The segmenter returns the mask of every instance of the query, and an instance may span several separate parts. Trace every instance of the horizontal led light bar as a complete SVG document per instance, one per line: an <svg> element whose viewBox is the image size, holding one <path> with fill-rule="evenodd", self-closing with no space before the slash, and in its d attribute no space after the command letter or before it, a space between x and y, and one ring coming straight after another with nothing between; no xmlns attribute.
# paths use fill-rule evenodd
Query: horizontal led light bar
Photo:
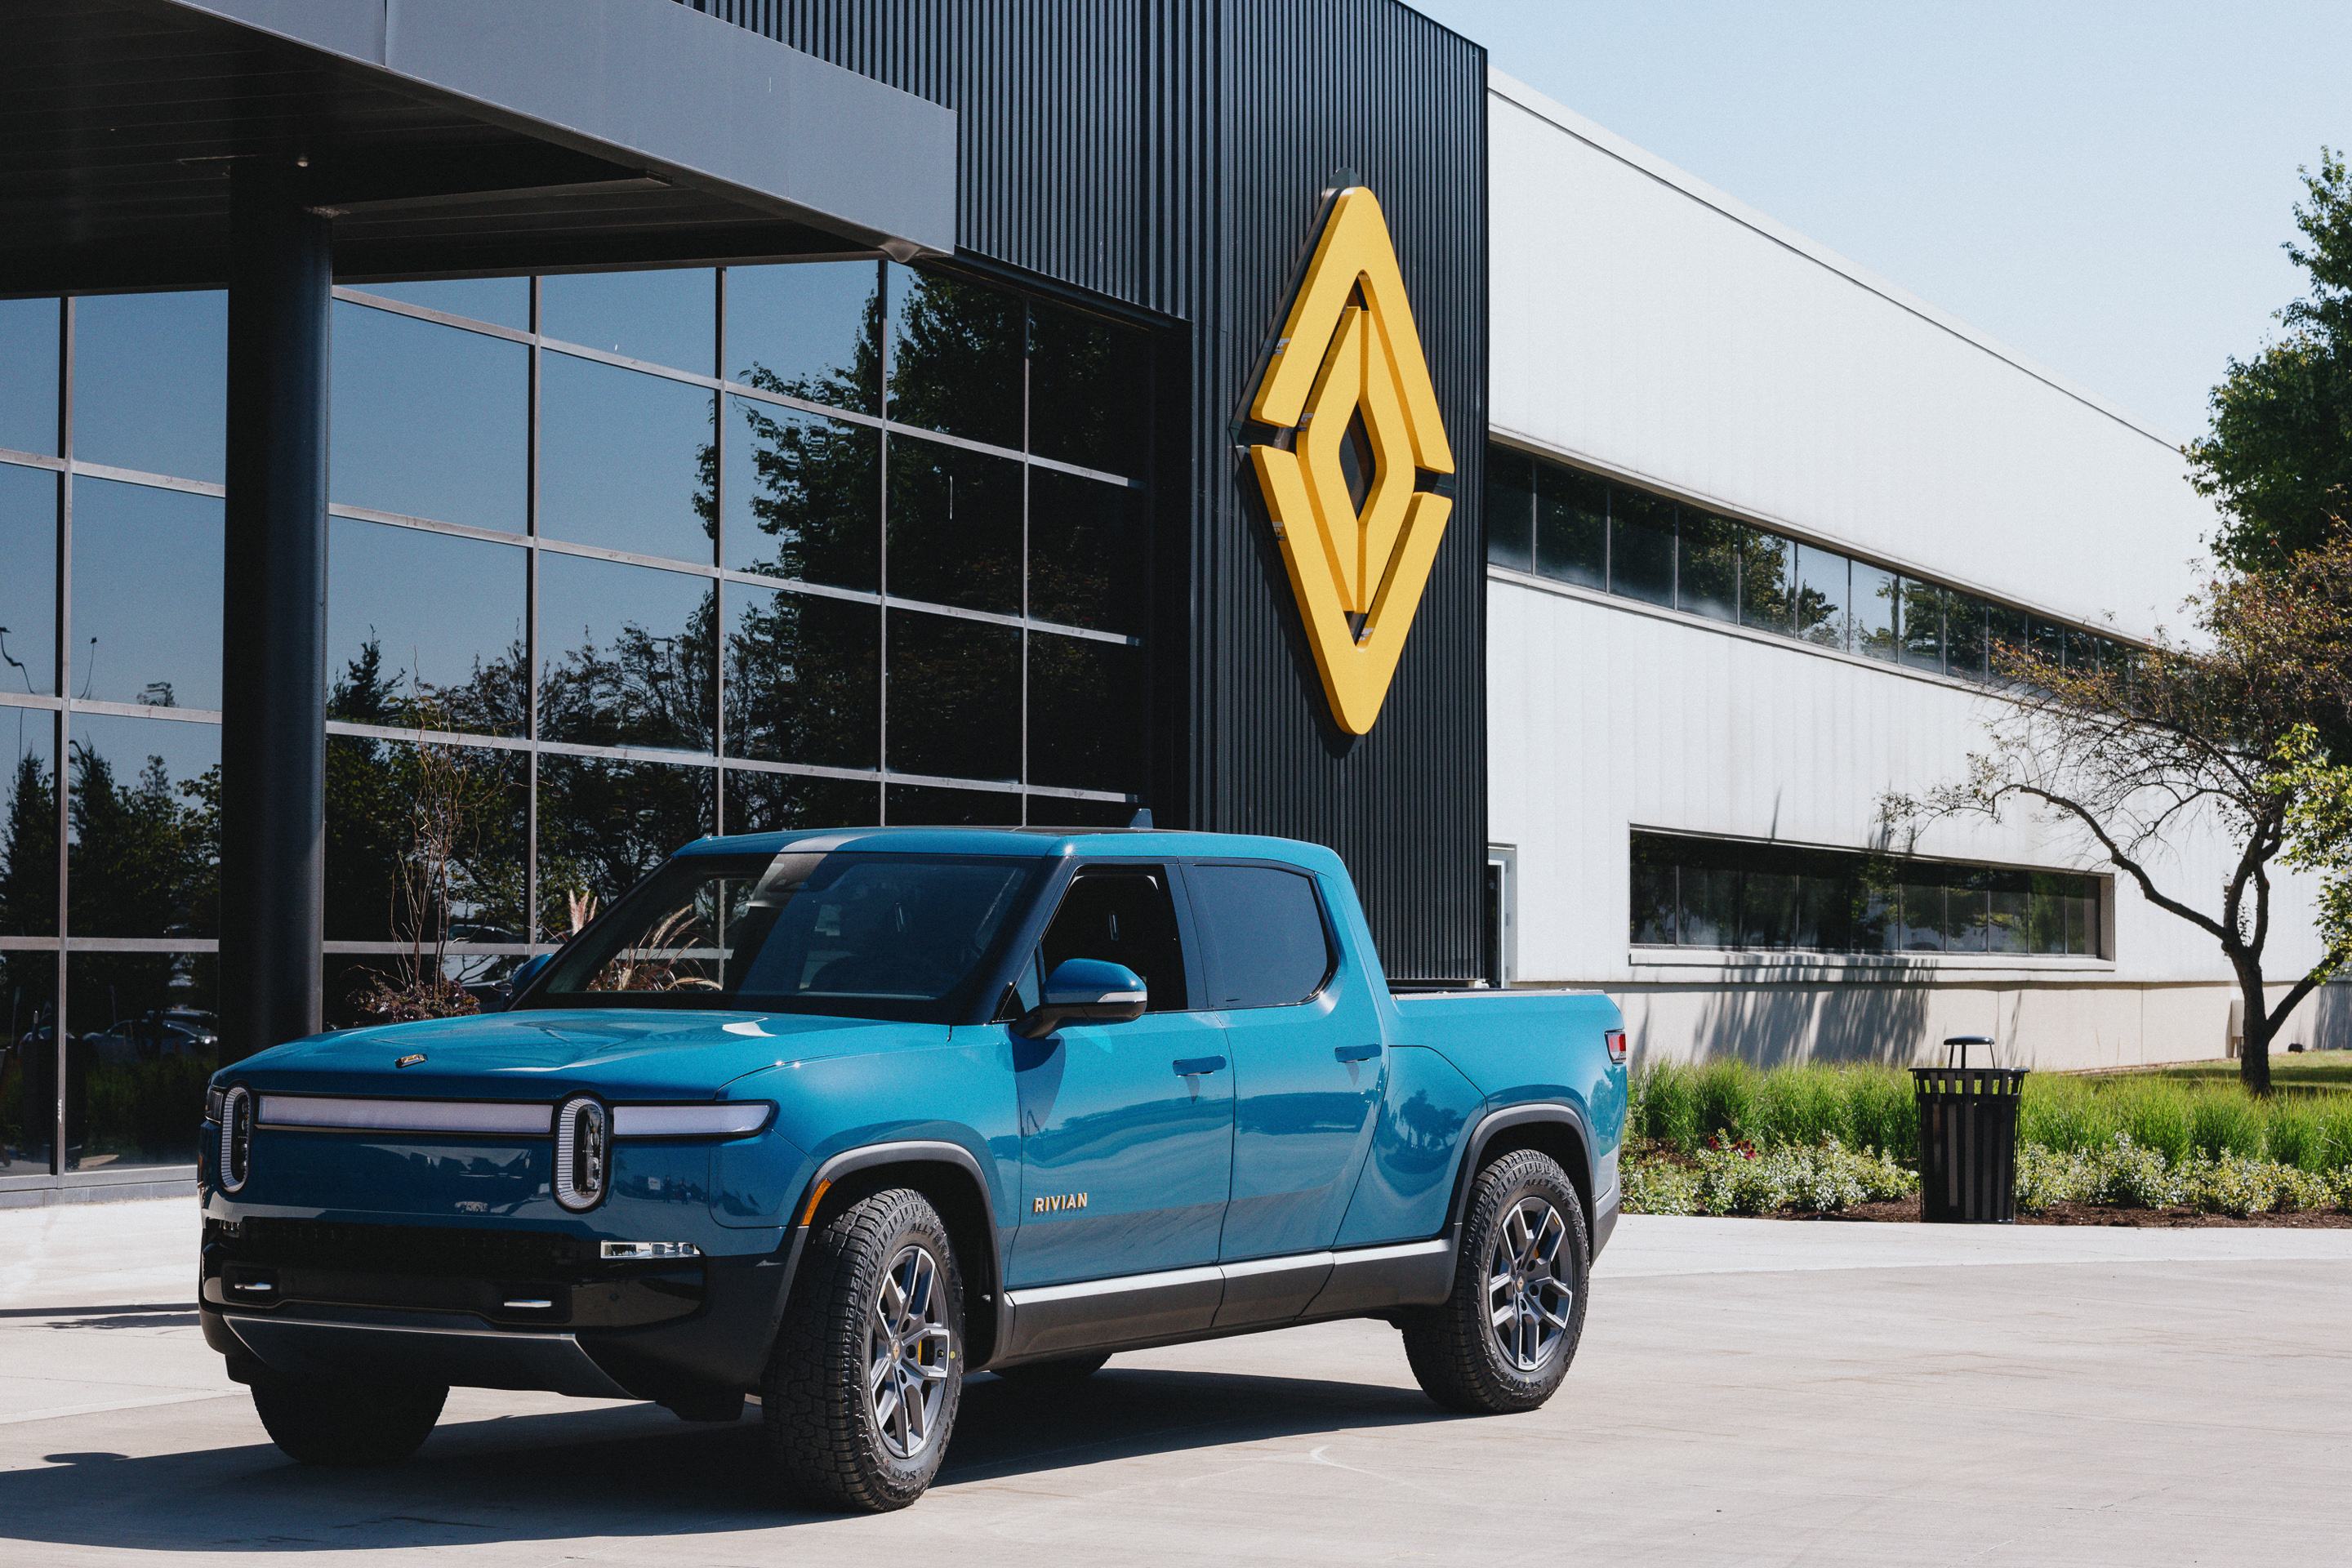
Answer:
<svg viewBox="0 0 2352 1568"><path fill-rule="evenodd" d="M773 1106L764 1101L728 1102L685 1104L623 1104L613 1107L614 1139L724 1137L748 1136L765 1128Z"/></svg>
<svg viewBox="0 0 2352 1568"><path fill-rule="evenodd" d="M699 1247L692 1243L666 1241L604 1241L600 1244L600 1257L605 1260L636 1260L688 1258L702 1256Z"/></svg>
<svg viewBox="0 0 2352 1568"><path fill-rule="evenodd" d="M552 1136L551 1111L546 1103L492 1101L437 1101L264 1094L260 1099L259 1123L269 1126L337 1130Z"/></svg>

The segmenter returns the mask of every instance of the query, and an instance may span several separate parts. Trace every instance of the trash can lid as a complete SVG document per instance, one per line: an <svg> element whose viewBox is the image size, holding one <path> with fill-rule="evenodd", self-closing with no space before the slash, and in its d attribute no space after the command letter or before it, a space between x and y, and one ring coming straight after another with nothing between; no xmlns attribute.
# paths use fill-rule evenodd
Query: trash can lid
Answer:
<svg viewBox="0 0 2352 1568"><path fill-rule="evenodd" d="M1971 1035L1948 1037L1942 1042L1948 1046L1978 1045L1990 1047L1998 1043L1993 1039L1985 1036Z"/></svg>

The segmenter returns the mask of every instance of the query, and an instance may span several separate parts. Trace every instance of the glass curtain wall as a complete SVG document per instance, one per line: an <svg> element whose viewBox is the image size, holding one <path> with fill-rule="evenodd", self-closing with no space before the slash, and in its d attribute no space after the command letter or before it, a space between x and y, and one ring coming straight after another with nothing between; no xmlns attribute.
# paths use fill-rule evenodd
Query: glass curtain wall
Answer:
<svg viewBox="0 0 2352 1568"><path fill-rule="evenodd" d="M2105 666L2127 656L2125 645L2080 627L2067 626L1937 584L1792 539L1508 447L1489 445L1486 502L1489 563L1496 565L1916 669L1979 683L1992 681L1991 649L1997 642L2029 650L2061 666Z"/></svg>
<svg viewBox="0 0 2352 1568"><path fill-rule="evenodd" d="M1892 953L2008 953L2111 958L2103 949L2100 879L2094 876L1635 831L1631 837L1632 889L1629 938L1635 945Z"/></svg>
<svg viewBox="0 0 2352 1568"><path fill-rule="evenodd" d="M1150 341L1113 322L961 279L870 259L338 288L332 322L328 721L327 1010L339 1026L392 1017L423 986L479 986L572 930L680 844L708 833L885 822L1123 826L1144 793ZM215 1065L220 663L226 300L218 292L0 301L0 731L11 743L0 846L0 1183L192 1162L195 1088Z"/></svg>

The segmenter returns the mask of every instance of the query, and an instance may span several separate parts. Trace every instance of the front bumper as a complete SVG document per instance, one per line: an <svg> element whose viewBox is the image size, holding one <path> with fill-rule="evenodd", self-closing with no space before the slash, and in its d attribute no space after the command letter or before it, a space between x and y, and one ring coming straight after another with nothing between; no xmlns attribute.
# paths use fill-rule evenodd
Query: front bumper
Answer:
<svg viewBox="0 0 2352 1568"><path fill-rule="evenodd" d="M248 1219L235 1235L207 1225L199 1305L206 1340L227 1359L232 1376L247 1383L276 1377L368 1377L688 1405L745 1393L760 1383L794 1268L798 1234L775 1254L705 1257L682 1263L603 1262L541 1232L477 1232L461 1250L423 1227L287 1222L273 1231Z"/></svg>

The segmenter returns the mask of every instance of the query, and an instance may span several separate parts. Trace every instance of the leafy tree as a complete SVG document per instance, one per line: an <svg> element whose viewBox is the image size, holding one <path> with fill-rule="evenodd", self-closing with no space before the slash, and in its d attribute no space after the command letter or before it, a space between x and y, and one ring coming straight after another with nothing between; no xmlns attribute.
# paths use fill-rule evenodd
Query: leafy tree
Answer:
<svg viewBox="0 0 2352 1568"><path fill-rule="evenodd" d="M2159 636L2157 647L2128 658L2065 663L2005 640L1994 643L1992 661L2000 687L1987 721L1992 749L1969 758L1966 777L1917 798L1890 795L1882 810L1890 826L1916 827L1943 817L1993 817L2020 805L2080 831L2147 900L2212 937L2230 963L2244 1006L2241 1080L2255 1093L2270 1090L2269 1047L2294 1008L2352 958L2352 919L2323 923L2323 953L2272 1004L2266 967L2273 928L2273 865L2308 865L2352 875L2352 837L2329 832L2352 825L2352 780L2329 767L2317 736L2352 727L2352 538L2340 538L2280 569L2219 579L2190 602L2200 645L2193 648ZM2209 892L2179 885L2170 853L2176 845L2217 838L2230 849L2221 886ZM2330 790L2347 805L2331 815ZM2352 916L2352 893L2337 901Z"/></svg>
<svg viewBox="0 0 2352 1568"><path fill-rule="evenodd" d="M2251 361L2230 360L2227 378L2210 394L2210 432L2187 447L2197 491L2215 500L2225 519L2212 544L2222 562L2241 571L2285 566L2298 552L2324 546L2352 512L2352 175L2343 156L2323 147L2318 172L2302 171L2309 200L2294 208L2303 243L2286 242L2287 255L2309 274L2312 292L2277 312L2283 335Z"/></svg>

